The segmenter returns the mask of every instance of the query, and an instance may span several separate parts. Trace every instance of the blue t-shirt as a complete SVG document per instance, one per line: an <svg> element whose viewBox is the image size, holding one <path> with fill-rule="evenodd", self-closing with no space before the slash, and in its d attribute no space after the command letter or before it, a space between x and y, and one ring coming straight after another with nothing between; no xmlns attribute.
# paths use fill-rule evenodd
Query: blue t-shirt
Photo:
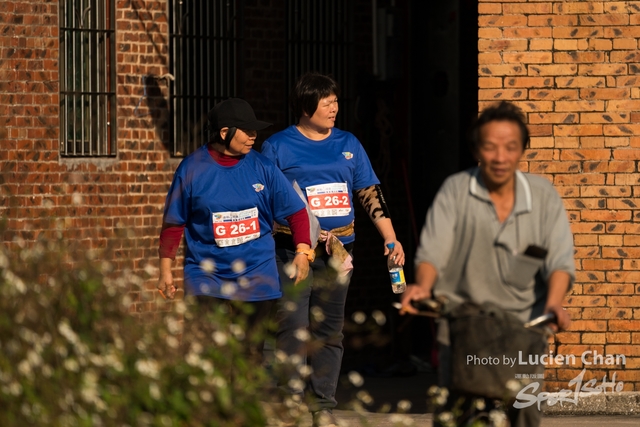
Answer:
<svg viewBox="0 0 640 427"><path fill-rule="evenodd" d="M185 290L189 295L205 295L219 298L248 301L259 301L280 298L281 294L275 256L275 246L272 235L273 222L285 223L287 217L304 208L304 204L291 185L274 164L254 150L241 158L236 165L229 167L218 164L208 153L207 147L203 146L182 161L176 171L165 202L164 223L185 224L186 253L184 262Z"/></svg>
<svg viewBox="0 0 640 427"><path fill-rule="evenodd" d="M333 127L330 136L319 142L307 138L293 125L286 129L271 136L263 143L262 153L277 165L291 182L296 181L304 192L312 212L316 215L323 230L329 230L348 225L354 220L353 192L379 183L364 149L356 137L348 132ZM350 243L356 239L354 235L339 238L344 243Z"/></svg>

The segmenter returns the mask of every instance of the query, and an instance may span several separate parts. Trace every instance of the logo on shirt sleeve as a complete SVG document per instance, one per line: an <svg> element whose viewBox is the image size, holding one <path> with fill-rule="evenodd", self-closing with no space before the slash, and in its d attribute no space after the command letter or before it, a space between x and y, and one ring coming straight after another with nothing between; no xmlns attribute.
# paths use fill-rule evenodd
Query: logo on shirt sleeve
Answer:
<svg viewBox="0 0 640 427"><path fill-rule="evenodd" d="M252 186L256 192L259 192L263 190L264 189L264 185L259 183L255 184L252 185Z"/></svg>
<svg viewBox="0 0 640 427"><path fill-rule="evenodd" d="M349 160L353 158L353 153L349 152L342 152L342 155L346 158L344 159Z"/></svg>

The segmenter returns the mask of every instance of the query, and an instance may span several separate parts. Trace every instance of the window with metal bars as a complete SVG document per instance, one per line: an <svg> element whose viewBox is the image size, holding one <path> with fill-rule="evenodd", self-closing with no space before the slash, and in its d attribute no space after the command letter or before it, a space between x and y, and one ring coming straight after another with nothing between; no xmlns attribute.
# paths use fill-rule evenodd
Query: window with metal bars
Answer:
<svg viewBox="0 0 640 427"><path fill-rule="evenodd" d="M243 0L169 0L169 41L170 71L176 78L171 84L170 95L172 154L178 157L187 155L208 141L207 113L216 103L228 98L239 96L242 85L242 46Z"/></svg>
<svg viewBox="0 0 640 427"><path fill-rule="evenodd" d="M60 26L60 145L61 155L67 157L107 157L116 155L116 129L115 62L115 0L60 0L59 18Z"/></svg>
<svg viewBox="0 0 640 427"><path fill-rule="evenodd" d="M340 86L341 92L339 100L341 113L337 116L337 126L341 128L348 128L350 123L353 99L351 78L352 74L353 42L352 28L353 14L353 2L341 0L287 0L287 89L291 89L299 77L306 72L313 71L331 75ZM294 122L298 118L290 117L290 122Z"/></svg>

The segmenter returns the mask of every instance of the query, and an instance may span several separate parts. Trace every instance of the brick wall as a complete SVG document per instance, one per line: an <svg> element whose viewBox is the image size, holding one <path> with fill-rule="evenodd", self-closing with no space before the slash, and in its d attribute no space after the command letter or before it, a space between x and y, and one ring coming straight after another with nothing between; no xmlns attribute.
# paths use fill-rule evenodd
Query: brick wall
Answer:
<svg viewBox="0 0 640 427"><path fill-rule="evenodd" d="M548 366L546 374L548 390L561 389L585 367L585 380L616 374L616 380L624 382L624 391L640 390L640 274L638 261L640 237L639 185L640 133L640 55L638 50L640 37L640 1L491 1L479 0L479 91L480 107L502 99L516 102L526 112L532 133L531 147L525 154L521 169L543 175L553 182L563 198L571 221L575 239L577 280L566 303L574 321L570 331L558 334L556 345L551 348L556 354L576 354L576 365ZM582 365L580 355L585 351L626 356L626 366L604 364Z"/></svg>
<svg viewBox="0 0 640 427"><path fill-rule="evenodd" d="M157 264L157 242L165 195L180 159L171 157L167 118L168 80L153 79L144 99L144 76L161 76L168 73L168 0L117 0L115 16L116 39L117 153L116 158L64 158L60 156L59 35L58 0L9 0L0 2L0 217L7 220L7 228L1 237L5 244L18 238L32 241L62 224L64 237L86 249L112 248L115 268L132 268L138 271L147 263ZM245 68L243 96L251 100L258 116L274 123L260 138L288 126L285 80L285 2L281 0L245 0L244 5L243 59ZM141 313L157 311L155 282L150 279L143 294L134 294L134 311ZM370 33L370 8L367 0L359 0L357 28L363 27L365 35ZM361 45L371 40L360 32L357 65L369 58L370 47ZM387 279L380 250L375 253L383 273L375 277L386 285ZM363 268L362 279L355 278L354 282L372 282ZM175 279L181 278L180 257L175 266Z"/></svg>

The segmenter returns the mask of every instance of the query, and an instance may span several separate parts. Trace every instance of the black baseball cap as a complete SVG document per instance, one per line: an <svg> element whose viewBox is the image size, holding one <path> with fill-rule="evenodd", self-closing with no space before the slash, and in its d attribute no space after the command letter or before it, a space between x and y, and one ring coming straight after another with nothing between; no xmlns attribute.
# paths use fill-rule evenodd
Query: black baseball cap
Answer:
<svg viewBox="0 0 640 427"><path fill-rule="evenodd" d="M227 127L233 127L245 130L260 130L272 125L271 123L261 121L257 120L254 112L249 103L242 99L238 98L230 98L217 104L209 111L208 118L211 130L218 130Z"/></svg>

